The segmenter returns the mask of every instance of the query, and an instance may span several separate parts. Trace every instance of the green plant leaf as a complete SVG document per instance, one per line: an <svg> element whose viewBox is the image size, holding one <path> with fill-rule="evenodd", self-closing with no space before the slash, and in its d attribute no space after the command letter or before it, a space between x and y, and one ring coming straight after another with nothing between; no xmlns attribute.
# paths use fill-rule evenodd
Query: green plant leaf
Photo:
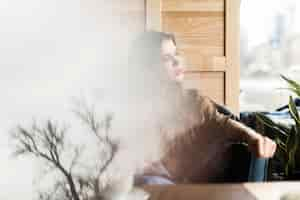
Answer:
<svg viewBox="0 0 300 200"><path fill-rule="evenodd" d="M300 119L298 111L296 106L292 97L290 95L289 102L289 110L291 115L294 120L295 120L296 124L300 124Z"/></svg>
<svg viewBox="0 0 300 200"><path fill-rule="evenodd" d="M295 157L294 152L289 152L288 168L288 170L287 168L288 172L287 176L290 176L295 169Z"/></svg>
<svg viewBox="0 0 300 200"><path fill-rule="evenodd" d="M274 159L278 161L279 161L281 166L285 166L288 160L287 153L281 149L277 149L276 152L275 156L274 154Z"/></svg>
<svg viewBox="0 0 300 200"><path fill-rule="evenodd" d="M299 135L300 133L298 128L300 127L297 127L296 125L294 126L293 127L295 134L295 140L293 148L294 153L295 155L297 151L299 147L299 144L300 140L298 139L300 139ZM294 159L295 157L295 156L294 154Z"/></svg>
<svg viewBox="0 0 300 200"><path fill-rule="evenodd" d="M300 97L300 84L295 81L292 80L283 75L280 75L282 79L283 79L288 83L290 87L289 90L293 91L296 95Z"/></svg>
<svg viewBox="0 0 300 200"><path fill-rule="evenodd" d="M275 142L278 146L278 148L286 152L287 150L286 149L286 145L278 136L275 138Z"/></svg>
<svg viewBox="0 0 300 200"><path fill-rule="evenodd" d="M289 165L287 163L285 166L285 174L288 178L289 174Z"/></svg>
<svg viewBox="0 0 300 200"><path fill-rule="evenodd" d="M296 94L300 99L300 90L298 89L293 88L289 88L289 90Z"/></svg>
<svg viewBox="0 0 300 200"><path fill-rule="evenodd" d="M261 113L256 113L256 116L259 121L263 124L271 129L277 134L282 137L287 138L290 131L290 129L286 126L279 123L277 123L273 122L270 118Z"/></svg>
<svg viewBox="0 0 300 200"><path fill-rule="evenodd" d="M297 146L295 148L295 162L296 166L300 166L300 125L298 124L297 124L293 127L295 127L295 129L297 137Z"/></svg>
<svg viewBox="0 0 300 200"><path fill-rule="evenodd" d="M288 161L287 165L288 165L288 176L293 170L294 172L295 166L295 160L296 154L299 144L299 139L296 127L294 125L291 130L290 134L287 141L287 145Z"/></svg>
<svg viewBox="0 0 300 200"><path fill-rule="evenodd" d="M255 113L259 120L262 122L266 125L272 127L276 125L276 123L268 117L265 115L261 113Z"/></svg>
<svg viewBox="0 0 300 200"><path fill-rule="evenodd" d="M298 144L298 140L297 133L295 126L293 126L291 130L290 134L287 140L287 144L286 145L288 152L293 151L297 150L296 149L296 145Z"/></svg>
<svg viewBox="0 0 300 200"><path fill-rule="evenodd" d="M282 129L282 131L287 135L285 136L289 135L286 133L289 133L291 128L287 125L281 123L277 123L276 126L281 129Z"/></svg>

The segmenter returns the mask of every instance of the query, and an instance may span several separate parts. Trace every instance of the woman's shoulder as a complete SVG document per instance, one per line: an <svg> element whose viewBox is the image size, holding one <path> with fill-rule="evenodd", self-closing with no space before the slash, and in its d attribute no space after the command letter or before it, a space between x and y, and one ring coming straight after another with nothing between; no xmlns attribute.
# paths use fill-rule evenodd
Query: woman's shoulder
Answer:
<svg viewBox="0 0 300 200"><path fill-rule="evenodd" d="M184 92L185 96L189 99L195 101L205 104L210 104L215 105L215 102L208 96L195 89L186 89Z"/></svg>
<svg viewBox="0 0 300 200"><path fill-rule="evenodd" d="M190 89L192 90L186 90L186 92L185 93L189 102L194 104L195 108L196 109L200 111L203 114L209 115L216 112L217 104L209 97L205 95L194 89Z"/></svg>

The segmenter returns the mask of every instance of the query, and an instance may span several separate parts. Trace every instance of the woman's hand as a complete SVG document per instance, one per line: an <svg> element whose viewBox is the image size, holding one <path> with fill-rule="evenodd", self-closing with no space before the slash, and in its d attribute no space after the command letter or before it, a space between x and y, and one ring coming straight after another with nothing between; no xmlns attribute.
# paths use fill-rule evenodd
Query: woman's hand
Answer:
<svg viewBox="0 0 300 200"><path fill-rule="evenodd" d="M268 158L273 157L274 153L275 155L276 147L276 143L272 140L269 138L256 133L256 134L251 136L250 140L248 140L248 147L250 151L260 158Z"/></svg>

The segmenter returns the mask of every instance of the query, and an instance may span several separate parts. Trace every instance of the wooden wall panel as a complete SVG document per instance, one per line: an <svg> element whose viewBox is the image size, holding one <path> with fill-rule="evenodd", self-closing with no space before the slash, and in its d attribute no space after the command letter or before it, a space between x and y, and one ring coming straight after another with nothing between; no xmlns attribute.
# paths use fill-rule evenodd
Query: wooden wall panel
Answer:
<svg viewBox="0 0 300 200"><path fill-rule="evenodd" d="M223 12L163 12L163 16L164 20L163 23L163 29L167 31L172 31L179 35L195 35L200 36L202 35L207 37L210 36L214 36L211 40L205 41L205 43L210 42L220 42L225 40L222 40L224 32L222 29L224 29L224 16ZM214 38L217 40L213 40Z"/></svg>
<svg viewBox="0 0 300 200"><path fill-rule="evenodd" d="M179 52L185 55L194 54L192 55L205 56L224 56L224 48L220 46L200 46L194 45L198 42L198 38L194 38L190 37L188 39L182 38L176 38L179 45L178 48ZM192 60L192 62L198 62L193 60ZM189 42L186 42L187 41Z"/></svg>
<svg viewBox="0 0 300 200"><path fill-rule="evenodd" d="M226 34L225 47L225 53L227 65L226 76L226 88L225 86L226 94L225 98L226 102L226 105L228 105L234 113L239 114L239 105L240 83L240 23L240 0L225 0L226 4L224 9L226 10L225 15L226 20L225 21L226 31L225 36Z"/></svg>
<svg viewBox="0 0 300 200"><path fill-rule="evenodd" d="M202 72L200 73L188 73L186 74L186 78L183 85L185 89L195 89L199 91L202 95L208 96L217 102L224 105L225 104L224 99L225 93L224 89L225 85L225 77L224 72Z"/></svg>
<svg viewBox="0 0 300 200"><path fill-rule="evenodd" d="M149 30L161 31L161 24L162 18L161 14L162 6L162 0L145 0L146 6L146 29Z"/></svg>
<svg viewBox="0 0 300 200"><path fill-rule="evenodd" d="M179 45L179 49L184 51L191 50L198 51L198 54L205 55L224 56L224 16L223 12L163 12L163 19L162 26L164 31L174 33ZM209 51L206 50L209 49Z"/></svg>
<svg viewBox="0 0 300 200"><path fill-rule="evenodd" d="M153 0L161 2L161 17L162 31L174 33L176 37L179 51L186 58L187 68L187 74L185 80L185 87L198 89L203 94L209 96L217 102L228 106L233 112L238 113L239 101L239 51L238 47L239 43L239 6L240 0Z"/></svg>
<svg viewBox="0 0 300 200"><path fill-rule="evenodd" d="M224 9L224 0L183 0L185 1L179 0L163 0L163 4L162 9L163 12L182 11L198 11L196 12L202 11L206 12L207 11L216 11L216 12L225 10Z"/></svg>
<svg viewBox="0 0 300 200"><path fill-rule="evenodd" d="M187 70L189 72L212 71L225 71L226 69L226 57L222 56L208 56L188 51L189 52L185 52L184 56Z"/></svg>
<svg viewBox="0 0 300 200"><path fill-rule="evenodd" d="M225 75L226 69L225 46L225 16L224 12L225 4L224 0L162 0L162 31L171 32L175 34L178 45L179 52L184 55L187 68L187 73L185 79L184 87L197 89L202 94L210 97L217 102L221 104L225 104Z"/></svg>

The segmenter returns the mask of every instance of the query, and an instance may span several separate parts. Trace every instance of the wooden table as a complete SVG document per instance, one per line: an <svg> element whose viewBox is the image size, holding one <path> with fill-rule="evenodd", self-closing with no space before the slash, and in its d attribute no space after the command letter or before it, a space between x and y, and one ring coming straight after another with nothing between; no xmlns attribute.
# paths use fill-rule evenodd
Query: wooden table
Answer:
<svg viewBox="0 0 300 200"><path fill-rule="evenodd" d="M300 194L300 182L273 182L271 183L252 183L230 184L214 184L192 185L157 186L148 186L143 188L151 194L150 200L280 200L280 197L289 192L297 193Z"/></svg>

